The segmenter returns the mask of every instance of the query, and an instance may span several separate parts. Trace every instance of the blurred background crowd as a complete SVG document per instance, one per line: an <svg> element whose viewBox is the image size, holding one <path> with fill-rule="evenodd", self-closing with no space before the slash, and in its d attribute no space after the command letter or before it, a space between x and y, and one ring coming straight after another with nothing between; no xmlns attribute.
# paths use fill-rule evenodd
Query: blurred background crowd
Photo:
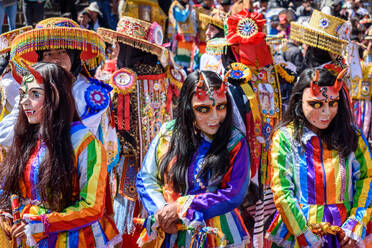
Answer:
<svg viewBox="0 0 372 248"><path fill-rule="evenodd" d="M0 3L0 33L6 32L13 29L28 25L34 25L41 20L49 17L58 16L71 18L75 20L84 28L96 31L99 26L116 30L118 21L130 7L129 1L121 0L13 0L2 0ZM321 9L325 6L330 6L329 11L331 15L347 20L350 20L352 24L351 40L359 43L361 48L366 55L371 48L371 25L372 21L371 16L371 1L353 0L348 0L344 1L340 0L328 0L324 1L316 0L295 1L281 0L265 0L261 1L250 1L252 10L262 13L266 19L266 31L269 36L276 35L283 35L286 39L289 35L290 29L290 22L295 21L304 22L308 21L312 13L313 9ZM199 4L206 9L217 8L229 12L235 3L243 0L193 0L194 4ZM164 13L168 14L172 0L148 0L144 2L158 4ZM289 43L290 53L294 51L294 43ZM295 61L296 65L301 66L299 61Z"/></svg>

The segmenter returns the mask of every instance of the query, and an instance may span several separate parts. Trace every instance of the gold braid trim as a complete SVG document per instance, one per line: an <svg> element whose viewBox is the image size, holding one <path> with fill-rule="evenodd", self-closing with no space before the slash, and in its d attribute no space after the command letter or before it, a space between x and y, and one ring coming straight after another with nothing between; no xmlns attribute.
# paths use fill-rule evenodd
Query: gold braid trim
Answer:
<svg viewBox="0 0 372 248"><path fill-rule="evenodd" d="M287 71L284 69L283 68L281 65L277 64L276 66L275 64L275 68L278 73L279 73L281 77L285 79L287 82L292 83L294 82L295 78L295 76L291 75L289 75Z"/></svg>

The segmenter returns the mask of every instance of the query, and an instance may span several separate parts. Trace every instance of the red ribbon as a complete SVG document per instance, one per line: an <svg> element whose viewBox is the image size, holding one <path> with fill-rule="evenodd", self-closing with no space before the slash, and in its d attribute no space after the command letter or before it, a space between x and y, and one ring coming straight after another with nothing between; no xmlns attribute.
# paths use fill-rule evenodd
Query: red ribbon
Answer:
<svg viewBox="0 0 372 248"><path fill-rule="evenodd" d="M117 122L118 130L123 130L123 103L124 99L122 98L125 97L121 94L118 95L118 99L117 116Z"/></svg>
<svg viewBox="0 0 372 248"><path fill-rule="evenodd" d="M166 109L167 113L170 113L170 109L173 93L172 84L169 84L167 95L166 104Z"/></svg>
<svg viewBox="0 0 372 248"><path fill-rule="evenodd" d="M131 130L130 129L130 94L126 94L124 97L124 118L125 122L124 126L125 125L124 129L127 131Z"/></svg>

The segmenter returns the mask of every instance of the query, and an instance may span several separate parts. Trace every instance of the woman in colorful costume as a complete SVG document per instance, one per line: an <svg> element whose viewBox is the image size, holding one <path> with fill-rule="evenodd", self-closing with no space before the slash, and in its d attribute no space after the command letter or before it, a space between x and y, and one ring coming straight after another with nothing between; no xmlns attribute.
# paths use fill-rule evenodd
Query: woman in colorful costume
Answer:
<svg viewBox="0 0 372 248"><path fill-rule="evenodd" d="M327 69L307 69L301 75L292 92L288 110L273 137L270 155L272 169L271 186L278 211L268 231L267 237L274 242L272 247L355 247L362 242L366 234L366 226L370 218L371 210L369 206L372 195L372 167L371 154L363 134L353 123L353 118L348 101L347 90L344 83L345 69L336 78Z"/></svg>
<svg viewBox="0 0 372 248"><path fill-rule="evenodd" d="M139 205L137 201L136 178L144 156L152 140L156 135L163 123L172 119L173 108L172 99L179 94L179 88L183 81L183 75L170 66L166 67L169 57L168 50L162 46L163 42L163 36L162 27L155 22L151 23L131 17L125 16L118 22L117 31L101 28L97 31L108 43L117 44L119 49L116 67L108 83L114 88L112 94L113 112L117 133L120 143L120 159L118 164L111 173L111 182L114 199L115 221L120 232L124 235L123 242L124 247L128 246L135 247L137 238L133 234L135 227L133 223L133 216L137 216L139 211Z"/></svg>
<svg viewBox="0 0 372 248"><path fill-rule="evenodd" d="M119 233L113 221L108 215L106 211L108 205L106 188L107 172L107 155L102 145L86 127L81 123L71 90L73 85L72 74L57 65L49 63L37 63L33 67L25 65L30 72L21 80L19 113L15 130L14 140L1 171L2 184L1 199L2 219L6 217L12 226L6 226L6 232L18 241L17 247L112 247L121 240Z"/></svg>
<svg viewBox="0 0 372 248"><path fill-rule="evenodd" d="M75 100L77 111L84 125L103 143L108 155L108 170L111 170L114 165L118 162L118 143L115 129L112 124L110 105L110 92L112 88L89 75L88 69L94 69L103 62L105 45L103 39L95 32L85 29L81 29L79 24L69 18L48 18L38 23L34 29L19 35L13 40L11 54L11 60L15 65L17 70L21 70L21 59L33 64L38 61L55 63L61 66L74 75L74 82L72 90ZM7 126L7 139L3 144L9 146L12 141L14 123ZM16 117L18 108L15 108L15 112L9 115ZM1 129L3 133L6 129Z"/></svg>
<svg viewBox="0 0 372 248"><path fill-rule="evenodd" d="M222 232L230 247L244 247L249 241L249 235L237 209L246 194L249 182L249 150L244 136L232 126L232 116L231 101L227 91L227 82L222 80L214 71L195 71L188 76L182 87L176 113L176 119L163 125L159 133L152 142L145 158L140 172L137 177L137 187L140 198L149 216L144 223L145 227L138 242L140 246L150 242L153 247L215 247L227 245L215 235L206 235L203 228L196 231L192 229L202 226L213 227Z"/></svg>
<svg viewBox="0 0 372 248"><path fill-rule="evenodd" d="M234 125L245 135L250 148L251 176L250 193L243 203L241 208L243 217L247 227L253 236L253 247L264 247L264 232L270 223L270 218L275 212L275 206L272 199L272 193L269 187L268 177L268 152L271 131L281 117L284 103L288 101L295 75L289 70L285 64L275 64L270 49L266 41L266 35L263 31L265 20L261 14L244 9L239 12L228 17L225 23L225 38L218 38L210 40L207 45L207 52L211 54L222 54L222 61L227 71L230 67L233 71L229 76L229 93L232 97L234 109Z"/></svg>

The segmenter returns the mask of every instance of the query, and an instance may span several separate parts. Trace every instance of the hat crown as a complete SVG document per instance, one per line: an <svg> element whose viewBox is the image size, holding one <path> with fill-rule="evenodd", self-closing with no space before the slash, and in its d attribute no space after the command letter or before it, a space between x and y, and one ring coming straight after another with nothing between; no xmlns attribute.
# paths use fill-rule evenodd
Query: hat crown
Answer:
<svg viewBox="0 0 372 248"><path fill-rule="evenodd" d="M143 40L146 40L150 42L158 45L162 45L163 41L163 34L161 26L155 22L151 23L141 20L127 16L124 16L119 22L117 26L117 32L119 32L129 36Z"/></svg>
<svg viewBox="0 0 372 248"><path fill-rule="evenodd" d="M61 28L65 27L72 28L80 28L79 24L78 24L74 21L72 19L59 17L54 17L52 18L48 18L37 23L35 28Z"/></svg>
<svg viewBox="0 0 372 248"><path fill-rule="evenodd" d="M309 23L309 26L313 28L327 33L330 35L335 36L337 37L339 28L346 22L345 20L329 15L322 12L314 9Z"/></svg>

